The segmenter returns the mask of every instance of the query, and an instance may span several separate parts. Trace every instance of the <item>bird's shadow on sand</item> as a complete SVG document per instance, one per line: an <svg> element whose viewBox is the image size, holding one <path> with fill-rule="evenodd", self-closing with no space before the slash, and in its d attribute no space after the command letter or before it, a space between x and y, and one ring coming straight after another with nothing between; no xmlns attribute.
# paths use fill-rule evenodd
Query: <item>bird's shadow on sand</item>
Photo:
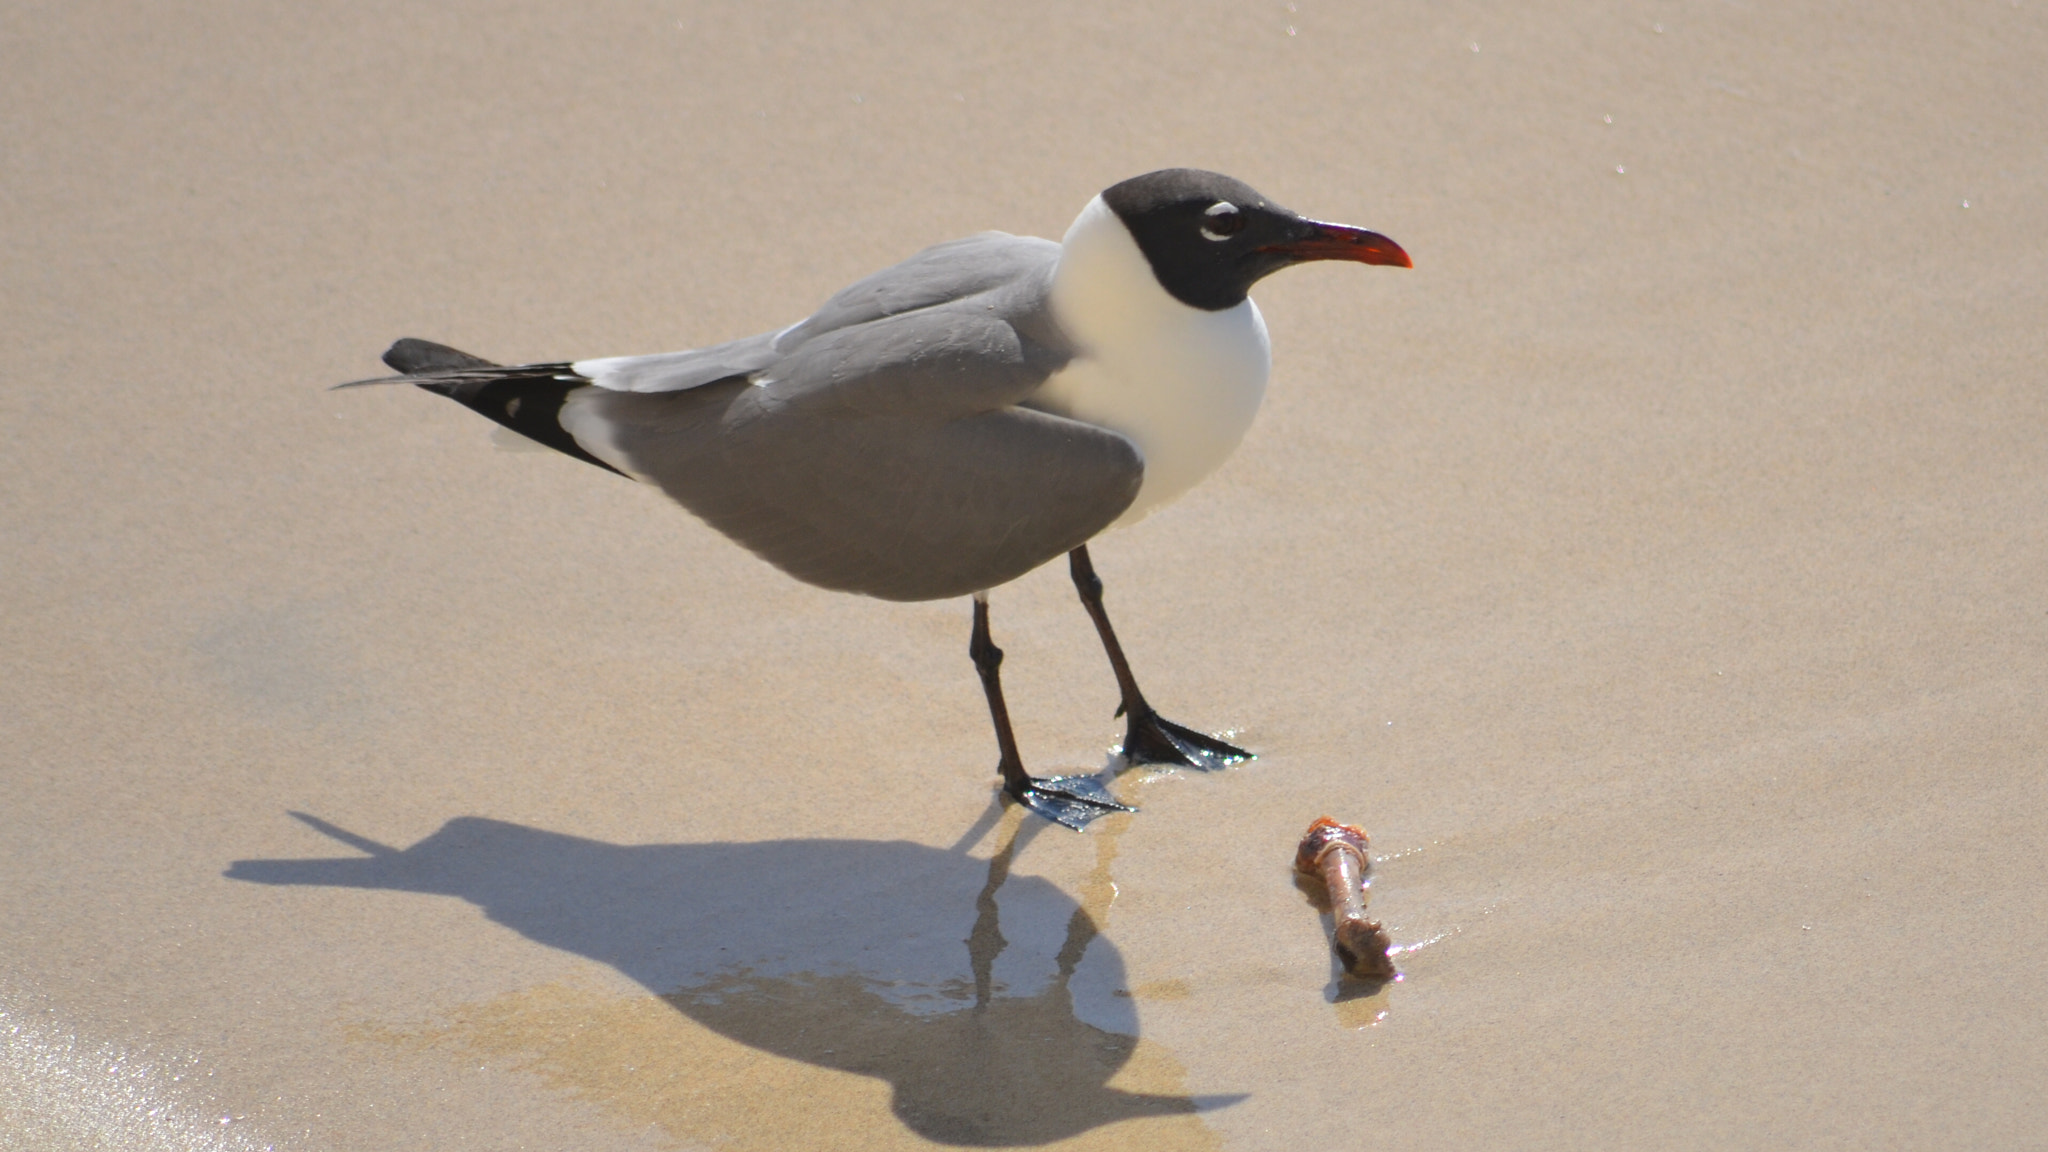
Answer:
<svg viewBox="0 0 2048 1152"><path fill-rule="evenodd" d="M953 851L904 842L810 840L622 846L479 817L458 817L411 847L397 850L303 813L296 818L361 852L345 858L235 861L225 876L255 883L373 888L460 897L528 939L611 965L705 1027L768 1053L888 1081L897 1118L927 1139L965 1145L1008 1146L1046 1143L1122 1119L1195 1112L1242 1098L1135 1094L1106 1085L1137 1048L1137 1023L1119 955L1086 909L1041 877L1011 875L1011 862L1040 822L1012 823L991 860L969 857L964 848L995 822L987 817Z"/></svg>

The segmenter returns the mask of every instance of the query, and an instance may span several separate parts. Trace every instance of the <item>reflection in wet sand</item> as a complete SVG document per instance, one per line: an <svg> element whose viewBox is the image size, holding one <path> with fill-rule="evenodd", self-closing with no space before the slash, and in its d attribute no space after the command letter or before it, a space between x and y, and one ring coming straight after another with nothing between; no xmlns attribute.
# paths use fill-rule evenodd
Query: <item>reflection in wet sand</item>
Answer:
<svg viewBox="0 0 2048 1152"><path fill-rule="evenodd" d="M931 1142L1033 1145L1034 1118L1009 1133L997 1131L1007 1109L986 1107L974 1118L982 1137L950 1140L907 1126L894 1114L891 1089L876 1070L856 1069L855 1046L872 1043L859 1020L859 999L842 1007L829 1000L836 988L811 988L796 1049L845 1063L839 1066L759 1051L682 1015L668 998L628 997L582 984L548 984L457 1008L418 1028L359 1023L348 1031L356 1039L417 1051L441 1051L453 1062L489 1061L536 1075L558 1089L614 1114L625 1128L649 1128L685 1147L703 1145L736 1152L785 1152L790 1149L929 1149ZM1045 1142L1061 1150L1219 1150L1220 1143L1192 1112L1169 1113L1137 1123L1109 1124L1095 1107L1097 1126ZM1056 1046L1032 1043L1031 1027L1044 1022L1028 1013L1002 1013L986 1024L983 1068L1030 1074ZM1130 1045L1111 1087L1171 1100L1183 1090L1184 1070L1162 1046L1142 1039L1117 1038ZM1017 1083L1016 1100L1041 1112L1064 1082L1095 1074L1114 1061L1081 1053L1080 1066L1035 1086ZM789 1021L774 1007L743 1021L744 1003L721 1023L754 1033ZM885 1033L888 1048L918 1064L960 1049L937 1049L926 1061L895 1045L923 1040L914 1030ZM980 1085L968 1085L958 1100L987 1100ZM895 1069L913 1083L923 1070Z"/></svg>
<svg viewBox="0 0 2048 1152"><path fill-rule="evenodd" d="M1387 1018L1392 982L1368 984L1346 981L1336 989L1331 997L1339 1023L1346 1028L1359 1029L1375 1026Z"/></svg>
<svg viewBox="0 0 2048 1152"><path fill-rule="evenodd" d="M1010 875L1026 826L1005 818L991 860L914 845L849 840L621 847L465 817L402 852L313 820L314 825L370 854L345 860L238 861L228 875L257 882L386 888L461 896L527 937L606 962L660 995L625 999L593 989L547 986L465 1006L421 1028L358 1027L357 1035L401 1045L496 1056L675 1139L738 1148L915 1146L927 1141L990 1147L1073 1141L1076 1148L1216 1147L1172 1057L1140 1038L1120 959L1098 926L1115 892L1109 873L1120 825L1097 837L1098 862L1077 903L1041 878Z"/></svg>

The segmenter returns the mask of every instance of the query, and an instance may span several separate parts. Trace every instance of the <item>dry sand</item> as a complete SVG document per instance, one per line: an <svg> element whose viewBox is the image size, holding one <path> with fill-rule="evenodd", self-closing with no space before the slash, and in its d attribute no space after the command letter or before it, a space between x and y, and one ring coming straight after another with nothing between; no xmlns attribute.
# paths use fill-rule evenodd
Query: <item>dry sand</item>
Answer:
<svg viewBox="0 0 2048 1152"><path fill-rule="evenodd" d="M909 1147L932 1142L1125 1149L2040 1147L2048 1130L2048 378L2048 4L2019 3L1077 4L118 4L22 2L0 11L0 427L0 925L0 1142L23 1148L588 1149ZM1168 163L1227 170L1299 210L1385 231L1415 254L1415 272L1315 265L1261 285L1277 361L1266 411L1233 462L1184 501L1095 549L1138 673L1169 716L1240 733L1263 757L1226 775L1123 778L1141 813L1076 836L991 808L993 748L967 652L966 604L890 605L799 587L647 491L566 458L493 451L479 418L415 390L332 393L398 335L434 337L503 361L666 350L786 324L850 279L927 244L988 227L1054 236L1099 187ZM1030 763L1095 769L1118 734L1111 681L1058 565L998 593L995 621ZM1289 880L1292 840L1322 812L1369 826L1405 980L1366 998L1339 994L1318 916Z"/></svg>

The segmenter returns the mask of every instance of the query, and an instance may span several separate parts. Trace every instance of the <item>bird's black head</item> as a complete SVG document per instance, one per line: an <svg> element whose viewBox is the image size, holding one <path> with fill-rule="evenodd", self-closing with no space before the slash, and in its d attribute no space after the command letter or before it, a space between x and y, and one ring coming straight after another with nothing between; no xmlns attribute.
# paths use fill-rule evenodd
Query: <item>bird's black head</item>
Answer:
<svg viewBox="0 0 2048 1152"><path fill-rule="evenodd" d="M1193 169L1165 169L1123 181L1102 192L1102 198L1127 227L1164 289L1184 304L1217 312L1241 304L1257 280L1291 265L1310 260L1336 259L1412 268L1406 253L1390 239L1370 231L1309 220L1273 203L1246 184L1221 174Z"/></svg>

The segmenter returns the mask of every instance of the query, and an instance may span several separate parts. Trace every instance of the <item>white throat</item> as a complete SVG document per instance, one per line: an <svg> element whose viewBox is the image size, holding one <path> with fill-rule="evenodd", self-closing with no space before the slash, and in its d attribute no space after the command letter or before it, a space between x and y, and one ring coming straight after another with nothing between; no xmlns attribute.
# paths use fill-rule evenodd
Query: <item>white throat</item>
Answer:
<svg viewBox="0 0 2048 1152"><path fill-rule="evenodd" d="M1262 399L1270 367L1270 344L1262 317L1250 300L1218 313L1184 305L1164 290L1122 220L1097 196L1083 209L1065 236L1050 295L1054 316L1080 351L1068 366L1047 380L1028 402L1031 406L1120 432L1136 443L1145 460L1141 491L1115 525L1131 524L1185 492L1218 468L1244 437Z"/></svg>

